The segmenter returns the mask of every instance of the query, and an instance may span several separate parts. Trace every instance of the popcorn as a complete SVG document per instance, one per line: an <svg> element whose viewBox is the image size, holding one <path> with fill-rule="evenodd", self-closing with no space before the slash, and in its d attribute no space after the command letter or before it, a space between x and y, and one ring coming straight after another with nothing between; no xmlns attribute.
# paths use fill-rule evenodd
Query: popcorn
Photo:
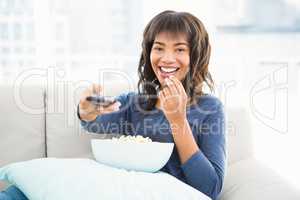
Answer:
<svg viewBox="0 0 300 200"><path fill-rule="evenodd" d="M152 140L148 137L144 137L140 135L134 136L129 135L127 136L122 135L120 138L114 137L112 139L113 141L117 141L132 142L145 143L152 142Z"/></svg>

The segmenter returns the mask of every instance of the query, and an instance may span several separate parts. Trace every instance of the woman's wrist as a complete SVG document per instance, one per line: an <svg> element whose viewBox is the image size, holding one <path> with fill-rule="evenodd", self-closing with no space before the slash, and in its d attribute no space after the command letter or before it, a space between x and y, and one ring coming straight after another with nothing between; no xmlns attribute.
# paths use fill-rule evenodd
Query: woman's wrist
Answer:
<svg viewBox="0 0 300 200"><path fill-rule="evenodd" d="M175 119L169 121L170 124L176 126L181 126L188 122L186 115L183 115L183 116L175 118Z"/></svg>
<svg viewBox="0 0 300 200"><path fill-rule="evenodd" d="M183 118L176 118L178 119L171 121L173 122L168 122L170 123L170 127L173 135L177 135L181 133L185 132L186 128L186 126L190 126L189 125L188 121L186 117L181 117Z"/></svg>

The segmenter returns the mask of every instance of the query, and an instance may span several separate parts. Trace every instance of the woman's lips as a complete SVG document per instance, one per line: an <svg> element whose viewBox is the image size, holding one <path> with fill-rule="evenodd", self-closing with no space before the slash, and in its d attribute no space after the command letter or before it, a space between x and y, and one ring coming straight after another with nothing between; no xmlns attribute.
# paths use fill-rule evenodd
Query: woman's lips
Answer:
<svg viewBox="0 0 300 200"><path fill-rule="evenodd" d="M158 67L158 72L160 76L164 79L167 78L172 75L175 75L176 73L179 69L179 67L176 71L172 72L166 72L162 71L160 67Z"/></svg>

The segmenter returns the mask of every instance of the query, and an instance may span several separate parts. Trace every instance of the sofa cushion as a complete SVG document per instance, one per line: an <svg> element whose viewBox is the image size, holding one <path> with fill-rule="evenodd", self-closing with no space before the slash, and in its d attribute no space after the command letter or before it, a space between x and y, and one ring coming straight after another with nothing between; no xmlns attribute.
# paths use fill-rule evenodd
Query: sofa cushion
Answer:
<svg viewBox="0 0 300 200"><path fill-rule="evenodd" d="M300 199L300 192L277 174L272 170L253 158L247 158L249 159L241 160L233 164L228 168L227 173L225 178L224 187L220 196L220 200L245 200L264 199L281 200L283 199L296 200Z"/></svg>

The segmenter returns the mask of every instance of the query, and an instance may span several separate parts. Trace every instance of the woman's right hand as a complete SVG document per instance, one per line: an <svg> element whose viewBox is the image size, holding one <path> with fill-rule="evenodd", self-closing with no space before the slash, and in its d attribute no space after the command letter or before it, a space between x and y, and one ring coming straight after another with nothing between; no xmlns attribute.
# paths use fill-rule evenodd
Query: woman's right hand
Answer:
<svg viewBox="0 0 300 200"><path fill-rule="evenodd" d="M86 100L87 96L100 95L102 90L101 86L96 84L92 84L88 89L84 90L80 98L79 109L80 118L85 121L91 121L95 120L98 115L110 113L116 111L118 111L121 104L117 101L111 105L107 107L106 107L95 105L89 101Z"/></svg>

